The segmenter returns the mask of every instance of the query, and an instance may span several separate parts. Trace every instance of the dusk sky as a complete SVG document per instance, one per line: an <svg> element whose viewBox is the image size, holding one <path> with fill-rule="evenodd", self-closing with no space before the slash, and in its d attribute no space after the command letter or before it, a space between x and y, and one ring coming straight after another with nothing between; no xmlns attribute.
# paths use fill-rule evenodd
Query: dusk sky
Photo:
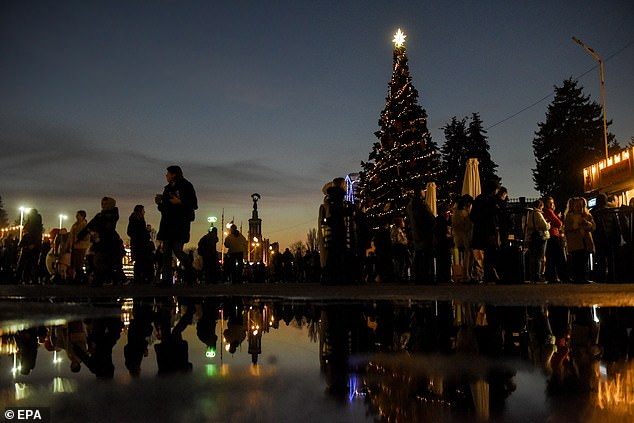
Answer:
<svg viewBox="0 0 634 423"><path fill-rule="evenodd" d="M119 233L125 237L126 221L135 204L145 204L147 221L157 227L160 218L152 199L165 186L165 167L178 163L197 190L200 205L192 232L193 242L205 233L207 216L224 214L247 231L254 191L262 195L259 207L264 236L284 247L297 240L305 241L308 229L316 227L322 185L335 177L360 170L360 161L368 159L392 72L392 36L398 27L405 32L410 71L434 141L440 146L445 142L441 128L455 116L460 118L478 111L488 132L491 154L512 197L535 196L531 170L535 165L531 142L555 90L568 77L578 78L585 94L601 104L598 62L570 38L575 35L605 60L606 106L611 131L623 146L634 136L634 3L630 0L590 1L308 1L30 1L6 0L0 3L0 195L12 221L19 216L19 206L37 207L48 230L57 225L60 212L69 216L68 227L77 209L86 209L90 219L98 210L102 195L114 197L120 209Z"/></svg>

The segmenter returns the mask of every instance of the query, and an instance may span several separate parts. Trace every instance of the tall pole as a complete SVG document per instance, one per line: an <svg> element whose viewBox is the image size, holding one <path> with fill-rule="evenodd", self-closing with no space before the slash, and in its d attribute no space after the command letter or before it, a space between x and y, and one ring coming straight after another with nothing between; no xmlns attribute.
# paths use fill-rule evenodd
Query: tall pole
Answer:
<svg viewBox="0 0 634 423"><path fill-rule="evenodd" d="M587 46L580 40L573 36L572 39L583 48L599 62L601 85L602 106L603 122L603 129L604 137L605 153L606 163L609 155L608 150L607 123L606 111L605 100L605 92L604 69L603 62L596 52L591 48Z"/></svg>

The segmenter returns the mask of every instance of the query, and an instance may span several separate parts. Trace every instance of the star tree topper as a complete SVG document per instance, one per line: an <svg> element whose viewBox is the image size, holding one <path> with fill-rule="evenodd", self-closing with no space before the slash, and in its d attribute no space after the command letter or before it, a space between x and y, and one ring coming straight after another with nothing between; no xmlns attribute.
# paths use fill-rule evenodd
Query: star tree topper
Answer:
<svg viewBox="0 0 634 423"><path fill-rule="evenodd" d="M404 46L405 39L407 36L402 32L400 28L399 28L395 34L393 39L392 41L396 47L400 47L399 48Z"/></svg>

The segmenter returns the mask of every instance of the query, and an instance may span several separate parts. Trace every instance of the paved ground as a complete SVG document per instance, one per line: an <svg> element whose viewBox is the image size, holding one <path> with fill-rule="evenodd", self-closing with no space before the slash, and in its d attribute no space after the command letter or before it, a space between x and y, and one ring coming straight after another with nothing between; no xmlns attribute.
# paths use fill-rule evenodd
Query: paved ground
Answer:
<svg viewBox="0 0 634 423"><path fill-rule="evenodd" d="M544 285L525 284L517 285L458 285L418 286L414 285L384 284L337 286L325 286L314 284L272 284L212 285L188 287L178 286L170 288L159 288L151 286L122 286L97 288L82 286L30 286L0 285L0 299L13 300L24 303L32 299L50 299L54 301L80 301L84 299L127 297L147 297L169 295L205 297L210 296L254 296L266 298L330 301L389 300L401 301L406 300L424 301L429 300L454 300L501 305L534 305L547 304L573 306L634 306L634 284L600 284L582 285L566 284Z"/></svg>

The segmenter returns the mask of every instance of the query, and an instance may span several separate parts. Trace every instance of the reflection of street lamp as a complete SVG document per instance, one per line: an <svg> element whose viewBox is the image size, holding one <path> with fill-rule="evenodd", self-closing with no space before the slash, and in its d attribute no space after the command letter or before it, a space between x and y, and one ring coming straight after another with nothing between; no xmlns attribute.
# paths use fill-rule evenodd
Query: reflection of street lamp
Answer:
<svg viewBox="0 0 634 423"><path fill-rule="evenodd" d="M603 126L604 138L605 150L606 162L608 158L608 146L607 127L607 123L605 101L605 90L604 73L603 62L596 52L591 48L587 46L580 40L573 36L572 39L583 48L599 62L601 83L602 108L603 118Z"/></svg>
<svg viewBox="0 0 634 423"><path fill-rule="evenodd" d="M19 237L19 241L21 241L23 232L23 226L24 214L29 212L32 209L24 207L21 207L19 208L20 212L20 220Z"/></svg>
<svg viewBox="0 0 634 423"><path fill-rule="evenodd" d="M68 217L66 215L62 214L60 214L59 217L59 228L61 231L62 227L63 221L64 220Z"/></svg>

